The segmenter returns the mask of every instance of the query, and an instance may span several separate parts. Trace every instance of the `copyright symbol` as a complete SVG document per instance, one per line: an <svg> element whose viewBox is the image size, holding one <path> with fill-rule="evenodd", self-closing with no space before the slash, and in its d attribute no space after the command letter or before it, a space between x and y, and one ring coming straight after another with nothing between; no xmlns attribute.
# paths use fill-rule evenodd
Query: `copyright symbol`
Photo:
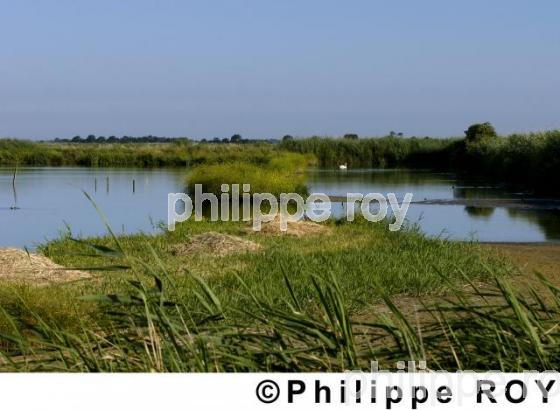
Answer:
<svg viewBox="0 0 560 410"><path fill-rule="evenodd" d="M274 402L279 398L280 391L279 387L277 383L271 380L262 380L257 386L256 391L256 395L259 400L264 403L269 404Z"/></svg>

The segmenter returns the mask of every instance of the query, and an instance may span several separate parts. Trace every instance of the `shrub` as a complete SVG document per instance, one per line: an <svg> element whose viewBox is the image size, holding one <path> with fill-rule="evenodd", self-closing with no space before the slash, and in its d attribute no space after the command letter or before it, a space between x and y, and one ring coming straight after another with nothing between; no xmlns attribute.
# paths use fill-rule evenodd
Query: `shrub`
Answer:
<svg viewBox="0 0 560 410"><path fill-rule="evenodd" d="M262 151L260 155L237 155L243 151L233 150L229 152L223 151L219 162L208 161L194 166L189 173L187 181L189 192L194 192L194 184L201 184L204 192L213 193L217 195L221 194L221 184L230 184L251 184L250 193L271 193L277 196L281 193L290 193L294 192L302 194L307 193L304 174L307 166L313 164L313 158L302 154L283 152Z"/></svg>
<svg viewBox="0 0 560 410"><path fill-rule="evenodd" d="M278 197L282 193L290 193L294 192L302 194L306 194L305 182L303 174L296 173L294 169L284 170L276 168L271 166L265 167L243 162L232 162L228 163L204 165L197 166L189 173L187 181L189 192L193 193L195 184L201 184L203 192L208 193L221 194L221 185L224 184L230 185L235 184L240 184L240 191L243 184L250 184L251 188L250 193L270 193Z"/></svg>
<svg viewBox="0 0 560 410"><path fill-rule="evenodd" d="M473 143L495 138L498 136L493 126L488 122L484 123L480 123L471 125L465 132L467 143Z"/></svg>

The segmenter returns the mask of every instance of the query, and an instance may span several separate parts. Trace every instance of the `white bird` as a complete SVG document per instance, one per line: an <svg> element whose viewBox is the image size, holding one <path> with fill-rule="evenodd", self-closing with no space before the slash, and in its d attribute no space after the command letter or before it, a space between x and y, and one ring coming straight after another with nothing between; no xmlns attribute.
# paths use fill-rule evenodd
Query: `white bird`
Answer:
<svg viewBox="0 0 560 410"><path fill-rule="evenodd" d="M339 169L341 170L345 170L347 169L347 165L346 163L344 164L339 165Z"/></svg>

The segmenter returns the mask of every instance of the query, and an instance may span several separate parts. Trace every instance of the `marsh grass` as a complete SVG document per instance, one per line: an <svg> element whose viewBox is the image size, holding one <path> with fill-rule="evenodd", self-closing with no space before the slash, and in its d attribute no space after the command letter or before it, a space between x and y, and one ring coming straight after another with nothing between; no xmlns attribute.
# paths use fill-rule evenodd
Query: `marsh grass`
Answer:
<svg viewBox="0 0 560 410"><path fill-rule="evenodd" d="M307 193L304 175L296 173L293 169L284 170L254 165L253 164L236 162L234 163L203 165L196 167L188 174L187 181L189 192L194 193L194 184L201 184L203 193L213 193L219 196L222 192L221 187L223 183L230 187L234 184L238 184L240 195L243 193L242 188L244 184L249 184L250 188L249 193L270 193L277 197L282 193L298 193L303 194Z"/></svg>
<svg viewBox="0 0 560 410"><path fill-rule="evenodd" d="M185 166L189 158L189 147L187 143L155 144L119 144L64 144L42 143L18 140L0 139L0 166L12 166L18 163L22 166L57 166L118 167L122 166L131 167L152 167L171 166L176 167Z"/></svg>
<svg viewBox="0 0 560 410"><path fill-rule="evenodd" d="M557 176L560 171L560 130L518 134L486 139L473 143L461 138L409 138L390 136L378 138L349 139L318 137L299 139L289 139L277 145L264 143L246 144L213 144L184 141L162 144L64 144L42 143L9 139L0 139L0 166L12 166L18 163L23 166L77 166L100 167L104 166L151 167L189 167L240 162L261 166L271 165L279 161L279 171L292 167L287 162L287 155L292 154L295 161L299 161L296 154L304 155L307 159L321 167L334 168L346 163L351 168L391 168L402 167L454 171L466 178L480 177L500 183L521 184L537 193L558 195L560 188Z"/></svg>
<svg viewBox="0 0 560 410"><path fill-rule="evenodd" d="M82 321L79 331L53 326L36 314L31 334L16 333L6 338L19 350L17 356L6 355L3 368L12 370L75 371L338 371L353 369L369 370L370 361L377 359L385 369L393 369L398 360L426 360L430 369L462 369L515 371L557 369L560 335L558 328L560 290L541 277L541 284L546 288L547 298L531 290L524 294L514 291L506 278L488 271L488 285L483 291L465 276L464 281L471 284L470 289L455 286L445 275L440 280L450 286L447 300L427 302L424 309L428 319L420 323L409 313L399 308L397 300L387 292L378 280L373 280L372 292L379 299L375 307L385 306L387 313L372 311L367 319L354 320L340 279L330 272L308 276L310 291L307 297L298 296L295 283L285 273L282 277L284 296L281 303L270 293L256 292L240 273L233 276L239 287L238 296L244 303L232 306L220 298L218 290L193 272L186 273L193 282L189 292L192 304L173 297L176 284L172 274L164 268L164 262L156 259L152 264L141 263L143 280L130 280L127 288L120 293L88 296L83 299L100 306L105 310L104 320L95 326ZM127 255L130 262L135 258Z"/></svg>
<svg viewBox="0 0 560 410"><path fill-rule="evenodd" d="M315 155L320 167L334 168L341 164L347 164L351 168L393 168L397 167L439 169L454 171L464 178L480 178L498 183L519 184L539 194L548 194L559 195L560 189L557 176L560 172L560 130L553 130L531 133L519 133L492 138L487 138L474 142L459 138L408 138L388 136L380 138L348 139L317 137L283 141L280 148L288 151Z"/></svg>
<svg viewBox="0 0 560 410"><path fill-rule="evenodd" d="M96 280L47 288L0 288L1 293L13 295L2 302L1 325L5 370L116 371L334 371L369 367L369 360L378 360L391 367L396 360L425 358L436 368L465 368L471 364L485 368L485 360L471 355L474 348L504 355L502 366L516 369L526 365L553 366L548 347L541 348L537 363L532 348L550 329L542 315L546 311L551 324L556 311L523 301L515 311L511 301L521 299L501 286L486 305L473 299L464 289L463 283L501 283L511 268L479 252L475 244L460 244L426 238L414 228L404 232L389 232L385 225L358 220L350 222L329 222L334 233L324 236L294 237L251 234L251 239L262 245L263 250L224 257L196 254L177 257L169 249L193 235L211 230L239 236L247 234L243 223L184 222L176 231L158 235L110 236L85 241L62 238L41 248L44 253L65 266L89 269L97 276ZM447 298L449 302L432 308L428 316L439 319L420 324L398 302L403 295L426 297L426 306ZM498 319L512 327L525 320L515 337L495 332ZM493 340L497 337L511 340L505 347ZM521 362L513 357L521 348L525 357ZM522 315L528 308L540 310ZM534 317L527 325L526 316ZM490 315L496 308L500 315Z"/></svg>
<svg viewBox="0 0 560 410"><path fill-rule="evenodd" d="M425 138L385 136L387 137L378 137L354 139L319 137L286 140L280 144L280 148L288 151L314 155L317 159L320 167L329 168L336 168L341 164L347 164L349 168L391 168L400 167L423 168L439 168L450 169L453 162L453 154L461 140L460 138Z"/></svg>
<svg viewBox="0 0 560 410"><path fill-rule="evenodd" d="M230 187L234 184L239 185L240 196L244 192L242 187L246 184L250 185L249 193L270 193L277 197L282 193L292 193L307 194L307 189L305 183L305 172L308 167L314 165L314 160L312 156L286 152L277 152L273 154L269 151L263 151L261 157L255 156L240 156L238 150L232 150L220 157L221 162L215 162L208 158L204 163L192 166L187 177L187 185L189 192L194 193L194 187L197 183L202 186L202 193L212 193L219 196L222 192L221 187L224 183Z"/></svg>
<svg viewBox="0 0 560 410"><path fill-rule="evenodd" d="M340 279L340 286L355 308L363 307L371 300L372 280L376 278L389 294L419 295L428 292L440 292L447 287L441 281L436 271L444 272L455 281L465 272L471 278L483 279L486 275L485 263L490 263L502 270L506 266L477 251L476 245L467 243L452 243L435 239L428 239L415 228L400 232L390 232L385 224L373 224L357 217L355 222L332 221L327 224L333 229L330 235L312 235L300 237L259 234L248 234L246 224L242 222L187 221L178 225L174 232L165 231L160 235L135 235L119 237L120 242L127 254L144 263L153 264L152 247L173 278L181 294L187 294L191 282L185 271L192 271L206 279L224 301L235 304L239 300L235 291L241 291L235 275L241 275L255 293L265 293L278 300L285 299L284 276L292 280L294 291L303 298L310 297L312 286L308 278L312 275L330 273ZM262 251L234 254L225 258L213 257L205 254L177 255L173 253L174 247L194 236L209 231L213 231L249 239L261 245ZM82 243L63 238L43 247L41 251L57 263L71 267L105 267L108 260L90 252ZM119 278L130 275L117 270L102 276L104 285L120 286ZM108 248L113 246L111 237L88 239L93 245ZM132 272L141 271L143 266L133 261ZM121 264L128 265L125 261L119 259Z"/></svg>
<svg viewBox="0 0 560 410"><path fill-rule="evenodd" d="M258 143L248 145L232 144L221 145L180 141L169 143L105 144L84 144L36 142L10 139L0 139L0 166L7 166L61 166L110 167L189 167L204 164L215 164L236 161L248 162L256 165L274 162L279 151L277 147L270 144ZM285 153L283 161L290 156L297 158L301 155Z"/></svg>

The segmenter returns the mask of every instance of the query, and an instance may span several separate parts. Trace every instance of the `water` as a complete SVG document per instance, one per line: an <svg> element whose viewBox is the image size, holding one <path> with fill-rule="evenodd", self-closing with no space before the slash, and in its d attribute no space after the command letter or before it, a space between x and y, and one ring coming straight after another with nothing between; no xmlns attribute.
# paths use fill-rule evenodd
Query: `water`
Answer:
<svg viewBox="0 0 560 410"><path fill-rule="evenodd" d="M140 231L150 233L157 232L156 224L167 219L167 193L183 191L185 175L185 169L99 169L77 168L21 168L17 177L17 211L9 208L14 205L12 189L12 168L0 168L0 246L31 247L57 237L69 227L74 235L90 236L104 234L106 230L98 214L82 192L87 191L106 215L115 231L131 233ZM428 205L412 204L407 215L408 221L417 222L428 235L447 237L454 240L477 239L482 241L517 242L560 242L560 212L532 209L517 209L501 207L487 208L467 207L463 205ZM489 198L519 198L521 194L490 186L480 182L469 184L457 181L453 174L440 174L421 171L381 170L319 171L310 171L308 178L309 191L344 196L349 192L369 193L374 192L385 193L394 192L400 199L408 192L413 192L415 201ZM334 204L333 214L340 215L344 212L340 204Z"/></svg>
<svg viewBox="0 0 560 410"><path fill-rule="evenodd" d="M116 232L155 232L154 223L167 220L167 193L181 191L185 180L185 170L161 169L154 170L144 169L44 168L22 168L18 170L16 182L17 189L18 209L14 211L9 208L13 205L12 181L13 169L0 168L0 247L33 247L38 244L57 237L69 226L74 236L82 235L87 236L105 234L106 230L98 213L82 192L83 190L90 194L99 207L107 217Z"/></svg>
<svg viewBox="0 0 560 410"><path fill-rule="evenodd" d="M407 221L419 224L423 231L432 236L437 236L455 240L476 240L488 242L560 242L560 211L554 210L508 208L503 206L487 207L476 207L461 205L429 205L412 203L407 214ZM309 173L308 184L311 192L322 192L335 196L344 196L350 191L364 194L376 192L384 194L395 193L400 202L407 192L413 193L413 201L436 200L452 201L459 200L496 199L501 200L526 198L524 193L509 190L479 181L471 182L459 181L453 174L432 172L417 170L361 170L335 171L317 170ZM333 214L338 216L346 214L340 203L339 204L333 207Z"/></svg>

